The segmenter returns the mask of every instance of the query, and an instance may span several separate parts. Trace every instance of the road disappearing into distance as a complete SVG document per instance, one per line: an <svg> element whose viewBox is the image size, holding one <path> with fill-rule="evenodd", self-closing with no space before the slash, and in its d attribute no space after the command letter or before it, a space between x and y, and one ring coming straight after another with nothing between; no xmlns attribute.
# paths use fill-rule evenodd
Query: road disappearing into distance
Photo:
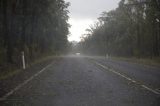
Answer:
<svg viewBox="0 0 160 106"><path fill-rule="evenodd" d="M106 59L102 57L84 57L77 55L79 56L66 56L54 58L47 64L40 69L35 74L31 75L25 80L19 83L13 88L9 90L3 96L2 94L0 102L1 106L60 106L160 106L160 90L159 92L160 85L160 68L156 67L149 66L128 62L118 60Z"/></svg>

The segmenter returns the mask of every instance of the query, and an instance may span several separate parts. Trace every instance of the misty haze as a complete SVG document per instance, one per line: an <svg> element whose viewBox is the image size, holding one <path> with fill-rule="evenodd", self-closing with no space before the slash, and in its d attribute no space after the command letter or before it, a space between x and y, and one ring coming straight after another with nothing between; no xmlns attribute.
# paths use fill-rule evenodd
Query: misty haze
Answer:
<svg viewBox="0 0 160 106"><path fill-rule="evenodd" d="M0 0L0 106L160 106L160 0Z"/></svg>

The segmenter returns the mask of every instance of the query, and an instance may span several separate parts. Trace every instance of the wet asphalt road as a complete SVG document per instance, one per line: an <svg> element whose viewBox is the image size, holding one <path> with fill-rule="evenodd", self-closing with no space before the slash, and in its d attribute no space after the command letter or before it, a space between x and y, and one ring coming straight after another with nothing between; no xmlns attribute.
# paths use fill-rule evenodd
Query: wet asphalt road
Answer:
<svg viewBox="0 0 160 106"><path fill-rule="evenodd" d="M114 60L102 58L91 58L94 60L104 65L104 66L108 66L112 68L121 73L122 73L127 76L138 81L138 83L146 85L156 90L157 89L159 89L160 91L160 67L156 67L150 66L134 63L123 61L118 60Z"/></svg>
<svg viewBox="0 0 160 106"><path fill-rule="evenodd" d="M126 62L101 59L96 58L92 59L81 57L64 57L56 62L54 62L48 67L40 74L24 85L7 98L6 100L2 101L0 106L160 106L160 98L159 94L155 94L139 85L143 84L150 87L154 90L159 88L160 82L159 77L160 79L160 72L159 68L155 68ZM124 74L133 79L140 83L135 83L131 82L120 76L94 63L97 62L105 66L108 66L119 72Z"/></svg>

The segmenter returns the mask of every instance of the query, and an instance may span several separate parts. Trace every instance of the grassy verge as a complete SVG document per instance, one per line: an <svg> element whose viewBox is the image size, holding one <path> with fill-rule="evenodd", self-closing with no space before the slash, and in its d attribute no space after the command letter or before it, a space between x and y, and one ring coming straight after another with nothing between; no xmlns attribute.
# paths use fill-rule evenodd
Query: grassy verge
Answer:
<svg viewBox="0 0 160 106"><path fill-rule="evenodd" d="M21 69L18 69L14 67L10 67L9 65L9 68L5 71L0 73L0 80L3 80L13 76L25 70ZM40 63L49 59L53 58L55 56L48 56L41 58L31 63L30 64L29 66L28 64L26 68L28 68L36 64Z"/></svg>
<svg viewBox="0 0 160 106"><path fill-rule="evenodd" d="M140 64L153 66L160 67L160 57L155 57L151 59L152 58L141 58L139 59L134 57L130 58L122 57L113 57L110 59L117 60L128 61L129 62L136 63Z"/></svg>

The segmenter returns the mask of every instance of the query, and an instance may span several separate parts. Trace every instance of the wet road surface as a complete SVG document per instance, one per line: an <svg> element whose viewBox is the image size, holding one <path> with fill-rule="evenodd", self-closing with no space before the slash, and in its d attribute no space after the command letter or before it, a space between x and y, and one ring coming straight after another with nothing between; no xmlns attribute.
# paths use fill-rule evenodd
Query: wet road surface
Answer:
<svg viewBox="0 0 160 106"><path fill-rule="evenodd" d="M1 106L160 106L160 98L159 94L157 94L140 86L142 82L143 84L152 88L156 91L154 88L158 88L160 84L159 80L160 70L157 68L151 68L144 66L136 64L125 62L120 61L116 61L101 59L91 59L83 57L61 57L61 59L56 62L50 63L50 65L40 71L39 74L34 74L32 78L20 87L15 90L12 95L7 96L4 101L0 101ZM135 80L136 81L141 83L134 83L132 81L128 80L108 69L103 68L108 67L113 68L117 72L121 73L126 76ZM97 63L102 65L95 64Z"/></svg>

